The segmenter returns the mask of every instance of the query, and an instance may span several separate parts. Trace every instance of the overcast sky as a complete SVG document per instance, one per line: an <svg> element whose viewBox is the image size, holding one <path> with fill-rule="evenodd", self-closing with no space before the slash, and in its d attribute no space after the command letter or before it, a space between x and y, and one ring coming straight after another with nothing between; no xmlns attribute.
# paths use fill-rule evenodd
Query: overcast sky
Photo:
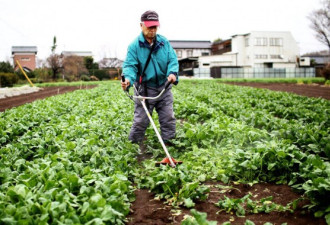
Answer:
<svg viewBox="0 0 330 225"><path fill-rule="evenodd" d="M159 15L161 26L158 33L164 35L170 40L208 40L212 41L218 38L227 39L236 34L242 34L254 31L290 31L298 44L301 54L327 49L316 40L307 17L312 11L321 7L320 0L202 0L168 0L164 1L148 0L67 0L0 0L0 61L11 60L11 46L37 46L39 59L46 59L51 52L53 37L57 37L57 53L64 51L92 51L95 61L99 61L102 57L117 57L124 60L128 44L140 33L139 23L141 14L147 10L155 10Z"/></svg>

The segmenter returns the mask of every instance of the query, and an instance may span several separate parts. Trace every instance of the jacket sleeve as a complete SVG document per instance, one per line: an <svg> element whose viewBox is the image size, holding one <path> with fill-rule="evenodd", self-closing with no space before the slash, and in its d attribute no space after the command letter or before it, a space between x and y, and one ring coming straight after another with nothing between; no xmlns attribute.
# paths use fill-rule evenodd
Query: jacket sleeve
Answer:
<svg viewBox="0 0 330 225"><path fill-rule="evenodd" d="M123 74L127 80L128 79L130 81L130 85L131 87L136 80L136 78L138 71L138 64L137 53L136 49L132 43L128 48L127 55L125 60L123 64Z"/></svg>
<svg viewBox="0 0 330 225"><path fill-rule="evenodd" d="M177 75L176 76L176 82L174 83L175 85L178 84L179 80L178 72L179 70L179 66L176 54L174 50L170 44L168 42L169 49L168 53L169 55L168 57L169 59L167 71L168 71L167 77L171 74Z"/></svg>

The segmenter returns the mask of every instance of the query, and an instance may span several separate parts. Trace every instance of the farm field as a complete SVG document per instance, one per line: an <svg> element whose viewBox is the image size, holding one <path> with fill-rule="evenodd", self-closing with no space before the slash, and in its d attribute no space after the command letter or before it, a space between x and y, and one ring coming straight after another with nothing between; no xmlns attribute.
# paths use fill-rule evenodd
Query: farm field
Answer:
<svg viewBox="0 0 330 225"><path fill-rule="evenodd" d="M152 129L147 129L147 137L141 152L138 145L131 144L127 139L133 115L134 105L121 90L117 82L111 82L89 90L79 90L26 104L0 113L0 222L7 224L196 224L200 221L215 221L219 224L324 224L330 220L329 198L330 194L330 136L329 119L330 101L319 98L309 98L287 93L222 84L214 81L195 81L185 80L172 89L175 96L175 112L177 119L177 130L176 147L168 148L172 155L185 162L175 169L163 166L155 167L154 162L165 156ZM152 116L157 121L156 113Z"/></svg>

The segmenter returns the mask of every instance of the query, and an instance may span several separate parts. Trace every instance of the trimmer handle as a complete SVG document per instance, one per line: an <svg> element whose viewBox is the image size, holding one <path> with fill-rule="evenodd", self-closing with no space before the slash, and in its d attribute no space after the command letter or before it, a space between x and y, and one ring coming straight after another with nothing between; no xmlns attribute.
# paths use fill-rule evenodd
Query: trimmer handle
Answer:
<svg viewBox="0 0 330 225"><path fill-rule="evenodd" d="M168 89L168 88L171 84L171 82L167 81L166 80L165 86L165 90Z"/></svg>
<svg viewBox="0 0 330 225"><path fill-rule="evenodd" d="M123 74L121 77L121 81L124 82L125 82L125 76ZM129 88L130 87L127 87L126 90L123 90L128 92Z"/></svg>

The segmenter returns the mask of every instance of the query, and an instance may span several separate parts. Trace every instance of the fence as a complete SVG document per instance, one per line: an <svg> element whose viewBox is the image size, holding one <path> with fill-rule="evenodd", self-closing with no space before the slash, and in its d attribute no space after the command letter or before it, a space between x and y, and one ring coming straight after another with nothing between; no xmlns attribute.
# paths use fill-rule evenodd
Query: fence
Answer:
<svg viewBox="0 0 330 225"><path fill-rule="evenodd" d="M210 73L210 69L208 68L195 68L194 67L193 72L194 77L203 78L209 78L211 77Z"/></svg>
<svg viewBox="0 0 330 225"><path fill-rule="evenodd" d="M218 78L296 78L311 77L315 77L315 68L230 68L212 67L211 69L205 68L198 68L194 69L194 77L203 78L211 78L209 77Z"/></svg>

